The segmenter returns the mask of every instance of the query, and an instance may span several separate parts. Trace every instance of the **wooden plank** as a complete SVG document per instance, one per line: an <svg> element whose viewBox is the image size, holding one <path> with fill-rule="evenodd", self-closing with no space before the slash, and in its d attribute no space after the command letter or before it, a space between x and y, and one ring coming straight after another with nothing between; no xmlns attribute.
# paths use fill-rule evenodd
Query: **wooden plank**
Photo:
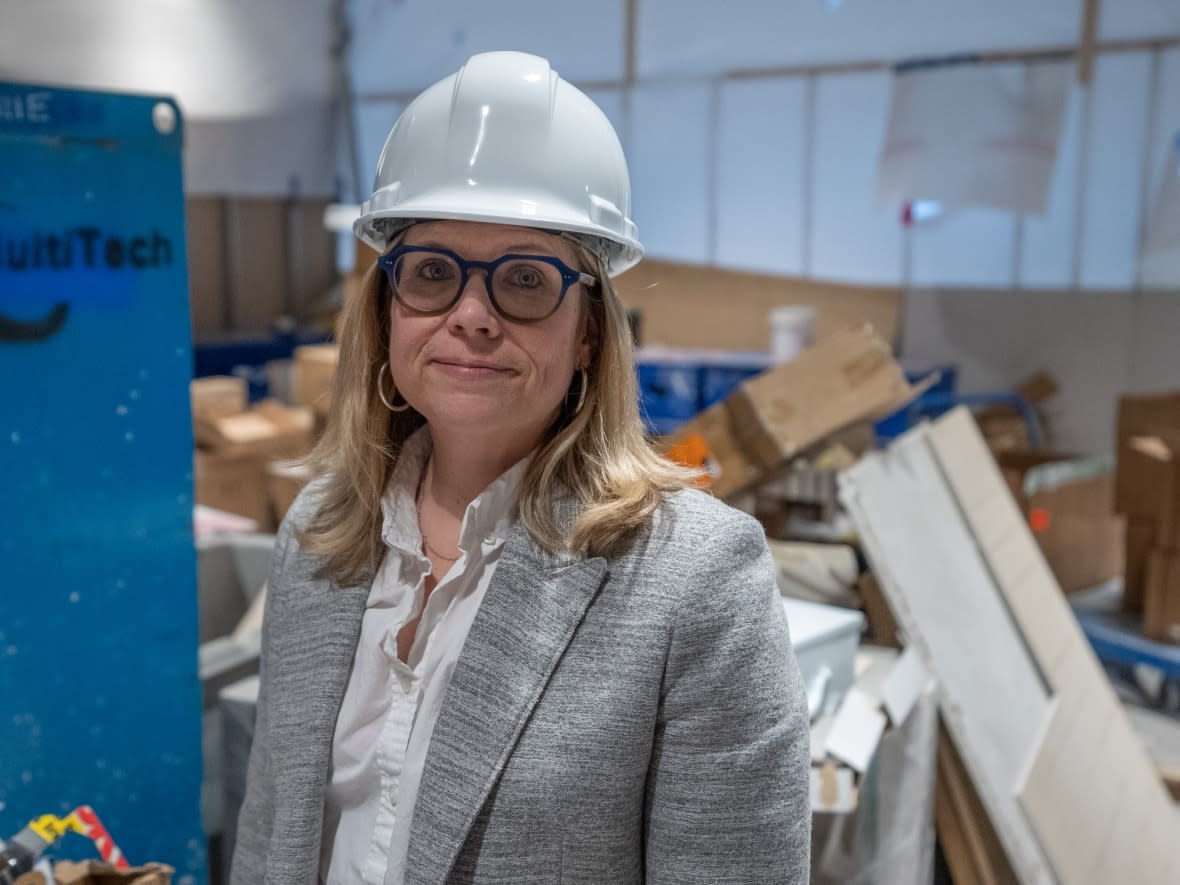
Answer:
<svg viewBox="0 0 1180 885"><path fill-rule="evenodd" d="M955 885L1016 885L1017 881L993 827L948 731L941 721L937 754L936 827Z"/></svg>
<svg viewBox="0 0 1180 885"><path fill-rule="evenodd" d="M1083 25L1078 50L1078 80L1084 86L1089 86L1092 80L1093 73L1095 46L1098 27L1100 0L1084 0Z"/></svg>
<svg viewBox="0 0 1180 885"><path fill-rule="evenodd" d="M769 349L769 310L778 306L811 305L816 307L816 339L823 339L838 331L870 323L885 341L896 344L904 295L899 288L852 286L657 260L645 260L617 280L616 287L625 304L642 312L642 343L681 347L765 351Z"/></svg>
<svg viewBox="0 0 1180 885"><path fill-rule="evenodd" d="M287 249L291 296L291 309L296 320L303 324L314 316L314 308L339 280L335 257L336 244L335 236L324 228L323 219L324 209L330 201L323 199L303 199L289 203L287 207L289 238Z"/></svg>
<svg viewBox="0 0 1180 885"><path fill-rule="evenodd" d="M226 256L224 200L216 197L188 197L185 201L186 231L191 325L194 340L199 341L217 337L227 330Z"/></svg>
<svg viewBox="0 0 1180 885"><path fill-rule="evenodd" d="M228 218L229 297L230 331L269 334L275 322L288 308L287 226L285 200L236 198L229 202Z"/></svg>

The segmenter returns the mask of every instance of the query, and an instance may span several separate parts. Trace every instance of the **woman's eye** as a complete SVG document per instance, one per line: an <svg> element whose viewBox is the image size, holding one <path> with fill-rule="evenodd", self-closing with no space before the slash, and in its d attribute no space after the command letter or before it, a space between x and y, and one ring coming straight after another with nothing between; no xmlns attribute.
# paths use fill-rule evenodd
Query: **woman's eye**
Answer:
<svg viewBox="0 0 1180 885"><path fill-rule="evenodd" d="M451 269L447 263L442 261L427 261L420 266L418 272L419 277L431 281L439 281L449 279L453 275Z"/></svg>
<svg viewBox="0 0 1180 885"><path fill-rule="evenodd" d="M543 285L543 275L533 267L522 267L514 268L511 274L510 279L511 284L524 288L535 288Z"/></svg>

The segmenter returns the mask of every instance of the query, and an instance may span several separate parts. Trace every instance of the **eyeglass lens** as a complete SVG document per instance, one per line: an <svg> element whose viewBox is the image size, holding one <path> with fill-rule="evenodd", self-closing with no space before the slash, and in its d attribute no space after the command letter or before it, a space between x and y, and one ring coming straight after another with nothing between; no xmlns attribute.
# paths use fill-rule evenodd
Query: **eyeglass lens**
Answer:
<svg viewBox="0 0 1180 885"><path fill-rule="evenodd" d="M564 285L560 271L550 263L524 258L514 258L499 264L488 281L491 299L500 312L511 318L526 320L543 318L553 313L561 299ZM458 297L463 280L461 269L447 254L422 251L405 254L399 257L393 267L392 281L398 298L411 309L429 313L447 310Z"/></svg>

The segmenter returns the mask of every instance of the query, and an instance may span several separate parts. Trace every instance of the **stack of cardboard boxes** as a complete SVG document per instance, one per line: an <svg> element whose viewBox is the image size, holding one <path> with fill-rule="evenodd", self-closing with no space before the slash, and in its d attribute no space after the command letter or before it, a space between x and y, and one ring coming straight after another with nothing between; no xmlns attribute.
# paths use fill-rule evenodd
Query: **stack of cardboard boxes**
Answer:
<svg viewBox="0 0 1180 885"><path fill-rule="evenodd" d="M272 502L270 472L272 462L302 457L310 451L313 440L314 414L310 408L286 406L274 400L266 400L249 408L245 380L230 376L215 376L193 380L190 388L196 448L194 456L194 479L197 503L248 517L256 522L260 531L273 531L281 517Z"/></svg>
<svg viewBox="0 0 1180 885"><path fill-rule="evenodd" d="M1132 395L1120 399L1118 422L1118 468L1115 495L1116 509L1127 517L1124 606L1130 611L1142 611L1145 636L1156 640L1180 643L1180 392L1162 394Z"/></svg>
<svg viewBox="0 0 1180 885"><path fill-rule="evenodd" d="M1020 449L994 452L1002 472L1046 560L1066 594L1086 590L1120 576L1123 568L1124 520L1113 510L1114 465L1109 457L1086 457Z"/></svg>
<svg viewBox="0 0 1180 885"><path fill-rule="evenodd" d="M867 325L835 332L792 361L773 368L741 384L730 396L710 407L680 427L669 441L668 456L673 460L704 471L707 484L718 497L731 498L765 483L799 456L813 450L840 431L887 415L909 402L922 391L909 383L891 354L889 346Z"/></svg>

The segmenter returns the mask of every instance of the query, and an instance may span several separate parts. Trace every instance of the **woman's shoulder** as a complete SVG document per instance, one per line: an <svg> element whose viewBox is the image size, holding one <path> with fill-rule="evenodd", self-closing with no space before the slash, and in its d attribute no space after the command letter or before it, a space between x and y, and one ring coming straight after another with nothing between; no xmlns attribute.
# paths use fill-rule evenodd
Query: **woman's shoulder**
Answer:
<svg viewBox="0 0 1180 885"><path fill-rule="evenodd" d="M687 557L697 553L704 555L721 552L728 556L741 552L757 552L765 547L765 533L760 523L750 515L731 506L705 491L690 488L668 493L653 514L647 545L649 554L653 545L663 549L683 552Z"/></svg>
<svg viewBox="0 0 1180 885"><path fill-rule="evenodd" d="M325 494L329 480L327 476L319 476L311 480L304 486L288 509L277 532L281 543L288 539L295 538L310 525L319 509Z"/></svg>
<svg viewBox="0 0 1180 885"><path fill-rule="evenodd" d="M708 492L694 488L687 488L666 494L661 505L656 512L656 522L665 522L675 531L710 531L722 528L748 532L755 529L762 534L761 526L754 517L727 504Z"/></svg>

